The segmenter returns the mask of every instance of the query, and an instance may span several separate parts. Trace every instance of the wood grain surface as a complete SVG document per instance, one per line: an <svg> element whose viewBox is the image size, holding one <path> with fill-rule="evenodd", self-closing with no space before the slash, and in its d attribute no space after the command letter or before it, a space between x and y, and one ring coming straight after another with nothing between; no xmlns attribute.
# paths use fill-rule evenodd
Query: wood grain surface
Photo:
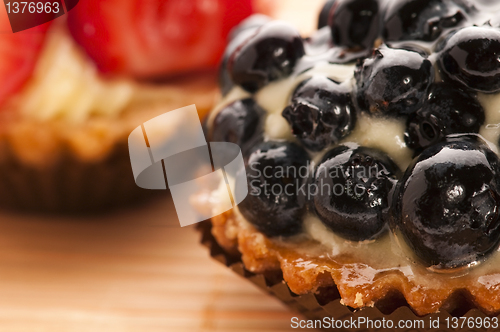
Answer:
<svg viewBox="0 0 500 332"><path fill-rule="evenodd" d="M124 210L104 216L79 218L30 216L1 212L0 217L0 331L107 331L236 331L291 331L290 318L296 315L277 301L211 258L206 248L199 244L199 235L193 227L180 228L170 197L166 197L143 206Z"/></svg>

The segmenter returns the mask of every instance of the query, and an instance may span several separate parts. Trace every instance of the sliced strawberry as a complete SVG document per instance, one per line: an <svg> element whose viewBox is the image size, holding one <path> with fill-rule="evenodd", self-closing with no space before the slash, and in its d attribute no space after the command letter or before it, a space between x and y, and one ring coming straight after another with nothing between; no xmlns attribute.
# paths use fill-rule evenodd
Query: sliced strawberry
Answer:
<svg viewBox="0 0 500 332"><path fill-rule="evenodd" d="M30 29L15 33L12 32L6 10L0 10L0 100L0 106L5 102L8 97L21 89L31 75L33 71L50 23L44 24Z"/></svg>
<svg viewBox="0 0 500 332"><path fill-rule="evenodd" d="M80 0L79 4L69 13L68 22L69 28L74 38L95 62L101 71L127 75L139 78L147 78L215 67L223 52L229 30L252 13L251 0L84 0Z"/></svg>

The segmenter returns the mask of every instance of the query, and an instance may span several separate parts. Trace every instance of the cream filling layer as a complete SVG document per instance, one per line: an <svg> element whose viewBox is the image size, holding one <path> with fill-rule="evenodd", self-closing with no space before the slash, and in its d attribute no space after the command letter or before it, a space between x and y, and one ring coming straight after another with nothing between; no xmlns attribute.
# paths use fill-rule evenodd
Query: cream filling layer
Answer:
<svg viewBox="0 0 500 332"><path fill-rule="evenodd" d="M321 245L332 260L347 256L353 257L364 264L364 268L349 266L345 267L347 273L351 269L356 269L357 278L345 282L352 284L373 280L380 271L397 270L411 280L418 278L419 284L437 289L451 274L430 273L413 259L410 251L404 243L399 243L395 235L389 232L377 240L366 242L352 242L343 239L327 228L316 216L308 215L304 221L304 232ZM264 131L265 140L277 139L294 140L290 126L281 115L282 110L288 105L291 94L299 83L316 74L324 75L344 84L353 84L354 66L322 63L304 73L269 84L254 95L255 100L267 113ZM403 120L371 117L367 115L359 115L353 131L341 143L355 142L361 145L380 149L389 155L404 172L412 159L412 152L404 143L405 124ZM486 120L480 131L481 135L487 139L498 154L498 140L500 136L500 94L491 95L479 94L478 98L485 110ZM455 279L465 274L474 283L493 285L500 285L500 274L497 267L500 263L500 251L496 251L483 263L473 269L462 270L452 274ZM220 101L210 116L209 125L218 112L233 101L250 97L250 94L236 86L227 96ZM311 154L311 159L317 164L325 152L332 147L328 147L324 151ZM241 227L249 227L248 223L240 213L235 211Z"/></svg>

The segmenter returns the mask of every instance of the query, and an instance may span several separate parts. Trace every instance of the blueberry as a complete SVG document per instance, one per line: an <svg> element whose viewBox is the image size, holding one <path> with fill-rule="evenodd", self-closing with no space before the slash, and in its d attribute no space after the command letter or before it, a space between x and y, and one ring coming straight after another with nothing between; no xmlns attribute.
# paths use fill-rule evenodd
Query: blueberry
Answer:
<svg viewBox="0 0 500 332"><path fill-rule="evenodd" d="M459 87L445 83L436 83L431 86L428 97L422 108L409 116L406 127L405 138L405 142L409 147L418 151L436 143L442 139L447 135L459 133L478 133L485 120L484 110L474 96Z"/></svg>
<svg viewBox="0 0 500 332"><path fill-rule="evenodd" d="M422 57L426 58L428 57L430 53L424 48L422 46L412 42L413 41L407 42L409 41L396 41L394 42L388 43L386 44L389 48L405 50L417 53L421 55Z"/></svg>
<svg viewBox="0 0 500 332"><path fill-rule="evenodd" d="M404 0L389 2L384 18L383 37L385 41L413 40L434 41L441 35L444 29L455 27L462 23L467 19L465 14L473 9L453 0Z"/></svg>
<svg viewBox="0 0 500 332"><path fill-rule="evenodd" d="M287 236L299 233L302 229L302 222L305 211L305 199L300 190L303 183L307 178L309 162L309 158L306 152L297 144L286 142L269 141L258 146L254 152L250 155L246 169L247 183L236 182L236 191L238 191L238 186L247 185L249 194L238 207L242 215L260 231L268 236Z"/></svg>
<svg viewBox="0 0 500 332"><path fill-rule="evenodd" d="M315 76L302 82L293 93L290 106L286 107L282 113L283 117L288 121L292 128L293 135L297 137L308 150L315 151L320 151L332 143L336 143L351 132L354 126L355 120L355 113L350 94L343 86L324 76Z"/></svg>
<svg viewBox="0 0 500 332"><path fill-rule="evenodd" d="M390 193L396 183L400 172L397 166L383 153L377 150L365 147L341 145L329 151L324 157L315 171L313 188L317 192L313 200L314 209L322 222L340 236L353 241L361 241L375 238L384 230L387 222L389 204L388 199Z"/></svg>
<svg viewBox="0 0 500 332"><path fill-rule="evenodd" d="M381 18L379 4L377 0L337 0L330 12L329 26L331 27L331 31L334 44L351 48L372 48L375 41L379 35L380 24Z"/></svg>
<svg viewBox="0 0 500 332"><path fill-rule="evenodd" d="M295 71L299 73L303 72L302 68L305 66L309 69L318 63L326 61L333 64L346 64L350 63L355 64L358 59L363 59L370 55L372 50L370 49L349 48L340 46L333 45L330 27L324 27L316 31L309 39L308 37L305 41L306 52L308 56L299 62L300 68L298 66Z"/></svg>
<svg viewBox="0 0 500 332"><path fill-rule="evenodd" d="M500 203L499 160L496 154L491 151L481 138L470 135L453 135L445 140L424 150L420 156L414 160L399 183L395 192L394 207L395 214L394 225L409 246L420 260L426 265L438 269L446 269L464 266L480 260L495 249L500 239L500 222L499 209Z"/></svg>
<svg viewBox="0 0 500 332"><path fill-rule="evenodd" d="M396 49L384 47L374 50L371 57L359 62L355 69L356 89L356 100L361 110L376 115L383 115L398 116L411 114L421 107L427 93L428 88L434 79L434 71L431 62L420 53L405 49Z"/></svg>
<svg viewBox="0 0 500 332"><path fill-rule="evenodd" d="M272 20L270 17L262 14L253 14L247 18L242 21L235 27L230 31L229 38L229 42L241 36L242 34L248 37L249 36L245 31L251 31L255 32L255 30L268 23Z"/></svg>
<svg viewBox="0 0 500 332"><path fill-rule="evenodd" d="M223 96L227 94L234 86L234 85L227 67L230 56L234 51L250 37L254 34L257 29L271 20L269 17L261 14L254 14L241 22L240 24L231 30L229 37L228 44L225 50L219 67L218 78L220 88Z"/></svg>
<svg viewBox="0 0 500 332"><path fill-rule="evenodd" d="M445 80L449 80L460 84L473 90L482 92L491 93L500 91L500 29L488 26L474 27L465 28L449 35L445 42L440 44L437 64L441 74Z"/></svg>
<svg viewBox="0 0 500 332"><path fill-rule="evenodd" d="M329 16L331 9L335 3L337 1L335 0L327 0L323 6L319 15L318 22L318 29L320 29L328 25Z"/></svg>
<svg viewBox="0 0 500 332"><path fill-rule="evenodd" d="M251 98L241 100L235 101L224 108L215 116L212 127L210 140L216 142L230 142L239 145L242 150L244 157L256 143L263 139L263 118L266 112Z"/></svg>
<svg viewBox="0 0 500 332"><path fill-rule="evenodd" d="M270 82L289 76L292 72L297 60L301 58L305 53L303 42L298 32L291 26L283 22L275 21L263 25L250 37L231 54L228 64L228 68L232 81L250 92L255 92L262 87Z"/></svg>

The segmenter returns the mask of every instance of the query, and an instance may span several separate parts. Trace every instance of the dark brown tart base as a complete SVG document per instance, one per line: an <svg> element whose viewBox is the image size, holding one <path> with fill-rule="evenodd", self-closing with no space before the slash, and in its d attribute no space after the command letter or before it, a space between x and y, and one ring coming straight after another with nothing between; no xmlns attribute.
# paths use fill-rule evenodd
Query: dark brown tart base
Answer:
<svg viewBox="0 0 500 332"><path fill-rule="evenodd" d="M71 123L63 120L45 121L29 120L11 115L8 111L0 111L0 208L29 212L67 213L74 214L102 212L118 207L130 205L160 194L166 190L148 190L140 188L135 184L128 149L128 136L137 127L146 121L166 112L194 103L202 120L212 106L216 88L211 83L201 87L199 93L188 91L182 96L166 104L148 105L142 109L135 109L115 117L94 117L83 123ZM169 139L170 129L165 127L165 139Z"/></svg>
<svg viewBox="0 0 500 332"><path fill-rule="evenodd" d="M0 164L0 208L25 212L75 214L98 213L129 204L135 204L146 200L150 197L160 194L160 192L139 188L135 183L133 176L127 146L125 143L115 145L106 157L98 162L83 162L77 159L70 153L62 153L57 162L48 167L36 167L19 162L10 150L3 150L3 160Z"/></svg>

